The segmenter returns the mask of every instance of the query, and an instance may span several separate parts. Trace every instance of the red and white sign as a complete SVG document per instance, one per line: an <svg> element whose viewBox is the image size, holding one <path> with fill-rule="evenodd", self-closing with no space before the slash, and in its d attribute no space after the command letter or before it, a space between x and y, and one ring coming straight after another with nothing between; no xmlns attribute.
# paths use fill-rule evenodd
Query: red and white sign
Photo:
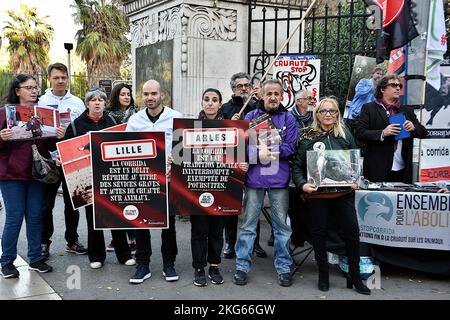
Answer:
<svg viewBox="0 0 450 320"><path fill-rule="evenodd" d="M105 142L101 144L102 156L103 161L129 160L134 159L149 159L157 157L156 147L156 143L154 139L148 139L146 140L136 140L116 142Z"/></svg>
<svg viewBox="0 0 450 320"><path fill-rule="evenodd" d="M450 139L422 139L421 143L422 145L422 151L420 165L420 176L419 178L421 182L430 182L444 180L450 180Z"/></svg>
<svg viewBox="0 0 450 320"><path fill-rule="evenodd" d="M186 148L215 147L234 147L238 145L238 130L235 128L216 128L212 129L185 129L183 132L183 147Z"/></svg>

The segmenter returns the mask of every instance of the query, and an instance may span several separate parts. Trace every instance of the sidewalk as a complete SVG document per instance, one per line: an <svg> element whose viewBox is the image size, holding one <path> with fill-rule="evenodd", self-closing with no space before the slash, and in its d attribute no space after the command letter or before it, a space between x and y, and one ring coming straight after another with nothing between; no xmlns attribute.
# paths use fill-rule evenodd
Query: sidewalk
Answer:
<svg viewBox="0 0 450 320"><path fill-rule="evenodd" d="M60 296L55 292L47 282L43 280L38 272L28 270L28 264L19 255L14 263L20 273L19 278L13 279L5 279L0 275L0 300L62 300ZM0 255L1 253L1 245L0 247Z"/></svg>
<svg viewBox="0 0 450 320"><path fill-rule="evenodd" d="M330 268L330 292L324 293L317 289L317 267L311 254L295 276L293 286L286 288L278 285L273 259L273 247L267 247L267 241L270 235L270 227L264 220L261 224L261 244L268 254L266 259L253 257L253 268L249 275L249 282L245 287L233 284L232 279L235 269L235 259L223 259L220 267L225 280L223 285L213 285L209 281L207 287L195 287L192 282L193 274L190 238L191 226L189 221L176 221L178 252L175 266L180 277L179 281L167 283L162 276L161 239L159 230L152 230L151 239L153 252L150 264L152 277L140 285L133 285L128 282L129 278L135 271L135 267L120 265L113 252L108 252L105 264L101 269L90 269L87 255L76 255L65 252L63 202L62 197L58 195L53 213L55 230L52 240L49 264L54 268L53 272L40 274L28 271L26 264L21 259L16 262L21 274L20 279L0 279L0 299L53 299L74 300L179 300L212 300L233 301L258 300L264 301L279 300L403 300L407 299L440 300L450 300L450 278L440 279L426 274L387 265L381 265L381 289L373 290L371 296L364 296L346 288L345 278L336 266ZM80 219L78 231L80 242L87 245L86 220L83 208L80 212ZM19 239L18 253L24 257L27 251L24 223ZM4 211L0 211L0 234L3 228ZM110 243L111 232L105 231L105 244Z"/></svg>

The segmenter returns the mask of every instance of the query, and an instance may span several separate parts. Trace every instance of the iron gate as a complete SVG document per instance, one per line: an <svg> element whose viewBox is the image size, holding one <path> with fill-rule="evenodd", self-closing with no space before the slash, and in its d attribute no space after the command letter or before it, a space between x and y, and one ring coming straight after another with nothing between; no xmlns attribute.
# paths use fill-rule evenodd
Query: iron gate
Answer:
<svg viewBox="0 0 450 320"><path fill-rule="evenodd" d="M331 6L326 1L319 1L282 53L292 55L296 54L315 55L321 60L321 81L320 88L321 96L335 96L343 108L346 99L355 55L375 57L375 33L366 27L366 22L370 15L365 9L363 2L359 0L350 0ZM298 25L311 0L269 0L261 1L249 0L248 37L248 72L253 76L253 80L261 78L289 35L290 31Z"/></svg>

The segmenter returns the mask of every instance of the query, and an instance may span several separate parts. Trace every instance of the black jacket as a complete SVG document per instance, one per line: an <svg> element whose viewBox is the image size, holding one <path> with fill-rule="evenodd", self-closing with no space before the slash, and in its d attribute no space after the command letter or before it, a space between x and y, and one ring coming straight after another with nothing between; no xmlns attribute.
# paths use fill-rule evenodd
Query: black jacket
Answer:
<svg viewBox="0 0 450 320"><path fill-rule="evenodd" d="M223 104L221 108L223 115L224 119L231 119L234 114L239 113L245 102L243 98L239 96L234 96L233 94L233 96L227 103ZM255 109L255 100L251 99L241 115L241 116L240 120L243 120L246 114Z"/></svg>
<svg viewBox="0 0 450 320"><path fill-rule="evenodd" d="M96 123L87 116L88 110L85 111L69 125L65 133L64 140L66 140L74 137L83 135L91 131L98 131L118 124L116 119L107 113L109 112L104 112L102 117L98 123Z"/></svg>
<svg viewBox="0 0 450 320"><path fill-rule="evenodd" d="M382 182L387 181L388 175L392 168L394 152L395 152L394 145L395 140L394 136L385 137L381 142L381 136L382 132L389 124L388 116L385 109L380 105L375 102L372 102L367 104L363 105L359 119L356 125L356 129L355 134L357 138L365 143L365 148L363 168L363 174L366 179L375 182ZM402 157L405 162L405 173L403 182L408 183L412 183L412 165L413 143L413 138L423 138L427 135L427 131L419 122L416 117L412 108L408 106L400 106L400 112L404 114L407 120L409 120L414 124L415 130L410 137L402 140Z"/></svg>
<svg viewBox="0 0 450 320"><path fill-rule="evenodd" d="M321 142L325 146L325 150L341 150L358 149L353 137L348 129L344 128L345 138L341 137L337 137L331 132L317 132L310 128L306 128L301 133L297 142L297 151L293 160L292 175L292 179L297 189L302 192L303 185L307 182L307 150L314 150L314 146L317 142ZM335 188L327 188L330 190Z"/></svg>

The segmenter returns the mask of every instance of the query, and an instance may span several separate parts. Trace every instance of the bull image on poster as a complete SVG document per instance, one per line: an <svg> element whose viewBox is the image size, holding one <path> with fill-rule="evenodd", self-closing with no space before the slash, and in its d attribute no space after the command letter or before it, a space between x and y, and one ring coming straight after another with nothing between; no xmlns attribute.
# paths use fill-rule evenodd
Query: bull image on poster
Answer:
<svg viewBox="0 0 450 320"><path fill-rule="evenodd" d="M57 143L57 147L65 179L74 211L88 205L92 204L92 181L91 156L89 134L85 134L80 136L62 141ZM125 131L127 125L124 123L103 130L107 131Z"/></svg>
<svg viewBox="0 0 450 320"><path fill-rule="evenodd" d="M352 149L350 150L314 150L307 151L307 174L308 182L320 187L350 186L357 180L360 175L361 168L360 161L360 154L359 149Z"/></svg>
<svg viewBox="0 0 450 320"><path fill-rule="evenodd" d="M60 126L60 116L58 111L52 108L38 106L36 105L27 106L13 105L7 105L5 108L7 123L7 128L12 130L12 136L10 140L26 140L56 137L56 128Z"/></svg>
<svg viewBox="0 0 450 320"><path fill-rule="evenodd" d="M165 149L165 132L99 132L90 132L93 197L94 229L98 230L107 229L163 229L168 227L168 204Z"/></svg>
<svg viewBox="0 0 450 320"><path fill-rule="evenodd" d="M239 167L239 163L245 162L245 153L249 121L174 119L174 129L172 155L174 159L171 169L170 198L171 206L178 213L184 215L198 214L221 215L239 215L242 210L242 199L245 174Z"/></svg>

